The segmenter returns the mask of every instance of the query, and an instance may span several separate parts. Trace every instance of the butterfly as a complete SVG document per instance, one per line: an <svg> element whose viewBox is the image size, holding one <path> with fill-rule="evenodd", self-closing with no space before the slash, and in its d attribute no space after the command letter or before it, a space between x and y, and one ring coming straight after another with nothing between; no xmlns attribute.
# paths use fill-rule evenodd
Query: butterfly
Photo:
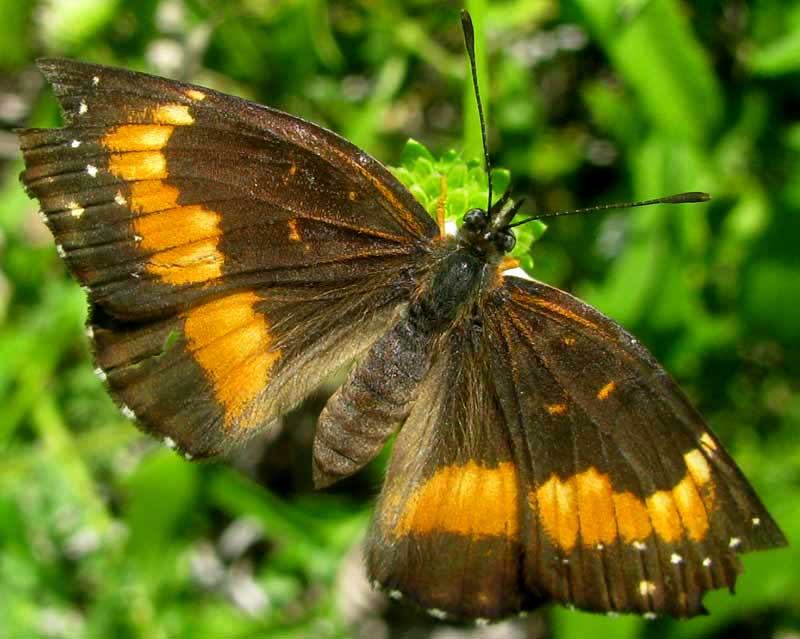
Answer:
<svg viewBox="0 0 800 639"><path fill-rule="evenodd" d="M735 585L740 553L785 545L785 538L738 468L670 377L639 342L611 319L560 289L510 274L517 205L507 193L485 209L466 210L460 231L450 237L385 167L364 152L330 131L282 112L201 87L120 69L61 59L38 62L64 110L64 128L21 130L25 188L39 203L62 259L87 293L90 309L87 327L99 375L127 417L189 458L214 457L270 427L338 368L357 362L321 413L312 448L315 485L325 487L362 469L398 432L365 550L369 577L394 598L405 597L439 617L497 619L555 601L586 610L690 616L702 613L705 591Z"/></svg>

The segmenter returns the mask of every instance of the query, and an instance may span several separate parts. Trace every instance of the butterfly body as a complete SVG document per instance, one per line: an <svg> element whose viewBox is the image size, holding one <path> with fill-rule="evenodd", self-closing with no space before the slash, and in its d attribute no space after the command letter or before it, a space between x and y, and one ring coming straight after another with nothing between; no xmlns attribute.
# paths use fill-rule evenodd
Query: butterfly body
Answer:
<svg viewBox="0 0 800 639"><path fill-rule="evenodd" d="M336 392L321 414L314 443L314 476L317 487L323 487L358 470L380 452L386 440L404 422L416 400L419 386L428 374L436 352L437 342L457 323L478 320L478 296L496 278L496 268L450 238L435 244L428 255L429 266L398 321L375 343L353 371L347 383Z"/></svg>
<svg viewBox="0 0 800 639"><path fill-rule="evenodd" d="M501 261L515 241L510 226L517 207L505 196L487 210L468 210L457 237L447 237L409 192L378 162L338 136L309 122L209 89L119 69L64 60L39 63L65 110L65 128L20 132L26 167L21 180L40 206L65 262L89 295L89 331L98 373L125 414L170 446L194 458L218 455L272 425L334 371L356 360L352 373L323 410L314 441L314 481L322 487L356 471L376 455L388 437L399 429L366 548L368 572L380 586L444 616L495 619L553 600L588 610L690 616L703 612L702 595L710 589L734 586L743 552L785 545L785 538L738 468L666 372L630 334L601 313L557 288L509 275Z"/></svg>

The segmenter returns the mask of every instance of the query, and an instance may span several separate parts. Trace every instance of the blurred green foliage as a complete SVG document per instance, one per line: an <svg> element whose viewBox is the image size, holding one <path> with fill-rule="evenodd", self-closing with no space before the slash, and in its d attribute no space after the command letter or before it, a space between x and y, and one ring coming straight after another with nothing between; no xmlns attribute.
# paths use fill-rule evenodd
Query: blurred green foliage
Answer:
<svg viewBox="0 0 800 639"><path fill-rule="evenodd" d="M62 55L171 75L254 99L329 126L387 163L398 164L405 141L412 136L440 156L453 148L479 160L480 144L455 3L383 2L149 0L135 4L110 0L0 0L0 234L0 637L295 638L371 637L385 615L409 637L429 636L431 625L385 612L357 579L358 548L380 480L382 459L335 490L316 495L310 488L310 440L325 390L289 416L275 441L257 441L226 463L191 465L139 435L118 412L94 377L82 326L86 310L82 291L67 278L45 228L16 180L21 166L11 129L18 125L55 126L59 115L31 61L38 55ZM534 248L537 277L578 294L636 333L680 382L738 461L792 542L790 549L748 556L736 596L715 592L705 599L712 615L688 622L599 617L552 608L540 619L555 637L789 637L800 631L800 448L800 263L797 246L800 221L800 1L687 3L674 0L509 0L469 3L479 34L479 60L495 164L509 168L516 193L529 196L527 209L549 210L691 190L712 192L710 205L640 209L556 220Z"/></svg>

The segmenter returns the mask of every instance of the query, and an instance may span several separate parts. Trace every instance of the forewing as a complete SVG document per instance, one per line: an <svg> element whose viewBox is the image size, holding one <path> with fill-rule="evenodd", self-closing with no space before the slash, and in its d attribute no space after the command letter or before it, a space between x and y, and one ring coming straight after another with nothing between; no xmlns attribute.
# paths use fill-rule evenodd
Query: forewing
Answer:
<svg viewBox="0 0 800 639"><path fill-rule="evenodd" d="M427 240L437 234L435 223L382 165L334 134L292 116L206 89L123 70L63 60L45 60L39 64L64 108L65 128L21 131L20 140L26 166L21 178L31 195L37 198L67 267L87 291L92 307L90 322L100 377L106 378L114 395L146 429L163 434L191 455L210 455L251 433L296 403L327 373L364 349L385 327L396 307L410 295L407 273L425 254Z"/></svg>
<svg viewBox="0 0 800 639"><path fill-rule="evenodd" d="M702 597L707 590L733 586L740 567L738 553L785 545L784 537L738 468L661 366L630 334L594 309L563 292L540 283L507 276L503 288L485 308L486 335L491 345L491 381L501 408L503 428L509 433L514 461L522 477L520 524L526 587L535 598L551 599L589 610L691 616L703 612Z"/></svg>
<svg viewBox="0 0 800 639"><path fill-rule="evenodd" d="M64 108L65 128L21 131L20 138L26 167L21 177L30 194L37 198L61 253L76 278L89 289L90 298L116 317L140 320L167 313L224 291L274 283L312 283L364 277L403 265L424 239L436 236L436 225L415 200L377 161L331 132L275 110L206 89L133 72L64 60L41 60L40 66Z"/></svg>

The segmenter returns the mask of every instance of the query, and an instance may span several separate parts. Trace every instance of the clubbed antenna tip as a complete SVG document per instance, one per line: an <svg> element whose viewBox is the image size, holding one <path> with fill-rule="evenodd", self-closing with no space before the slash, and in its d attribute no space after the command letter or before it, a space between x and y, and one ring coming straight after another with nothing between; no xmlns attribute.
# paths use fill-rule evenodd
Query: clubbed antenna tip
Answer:
<svg viewBox="0 0 800 639"><path fill-rule="evenodd" d="M486 127L484 115L479 89L474 40L474 29L471 17L468 11L464 9L461 12L462 27L464 35L465 44L470 64L472 78L477 105L480 123L484 156L485 170L487 175L488 185L488 200L486 210L491 216L492 200L492 181Z"/></svg>

